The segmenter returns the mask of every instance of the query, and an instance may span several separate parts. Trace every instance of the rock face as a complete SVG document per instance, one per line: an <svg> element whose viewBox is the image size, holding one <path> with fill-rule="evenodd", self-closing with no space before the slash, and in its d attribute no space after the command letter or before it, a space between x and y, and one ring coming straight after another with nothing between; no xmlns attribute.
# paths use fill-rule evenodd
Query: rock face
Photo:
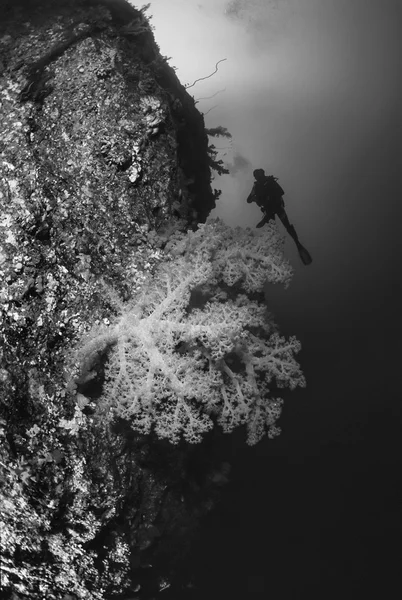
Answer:
<svg viewBox="0 0 402 600"><path fill-rule="evenodd" d="M163 244L172 228L190 229L206 219L216 200L212 191L208 141L202 116L160 52L144 14L122 0L6 0L0 7L0 291L1 312L0 421L3 515L2 590L12 598L123 598L125 592L147 599L168 585L198 519L209 508L219 486L226 481L227 464L219 465L204 448L190 450L185 444L174 448L151 437L136 435L120 422L112 429L93 424L90 411L94 408L66 387L64 368L75 343L95 321L104 319L104 301L98 281L105 280L124 296L128 291L125 281L139 279L158 262Z"/></svg>

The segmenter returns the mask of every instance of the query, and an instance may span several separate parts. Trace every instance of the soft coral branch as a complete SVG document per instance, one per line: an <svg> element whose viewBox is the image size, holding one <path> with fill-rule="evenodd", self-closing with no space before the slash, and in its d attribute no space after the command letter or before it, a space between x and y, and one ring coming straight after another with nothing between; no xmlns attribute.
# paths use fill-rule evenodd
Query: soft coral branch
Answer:
<svg viewBox="0 0 402 600"><path fill-rule="evenodd" d="M99 410L128 419L134 429L146 434L154 429L158 436L176 443L183 437L191 443L200 442L203 435L217 423L228 433L240 425L248 425L248 444L256 443L266 431L272 437L280 432L275 423L280 413L281 401L270 397L270 384L274 379L278 387L304 385L304 378L294 356L301 348L295 337L287 341L278 335L274 326L266 320L266 308L243 293L230 300L220 286L238 286L248 293L261 291L266 281L288 284L292 270L281 252L281 240L275 227L264 228L264 232L229 228L218 219L201 226L198 231L175 235L165 247L166 260L161 262L153 274L145 278L142 288L131 300L121 307L121 315L109 327L99 331L87 348L90 353L107 342L110 351L105 373L106 378ZM211 291L209 299L198 309L191 306L191 292L203 288Z"/></svg>

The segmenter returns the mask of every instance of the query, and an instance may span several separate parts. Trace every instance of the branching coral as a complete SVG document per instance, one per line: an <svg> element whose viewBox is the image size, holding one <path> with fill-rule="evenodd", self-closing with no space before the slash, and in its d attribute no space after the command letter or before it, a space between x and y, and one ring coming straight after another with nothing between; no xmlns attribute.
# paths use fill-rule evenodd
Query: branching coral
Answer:
<svg viewBox="0 0 402 600"><path fill-rule="evenodd" d="M241 289L247 293L260 292L267 281L288 285L292 270L282 254L282 240L273 224L256 233L248 229L232 229L217 219L201 226L197 232L175 233L165 248L166 259L159 264L153 276L146 278L140 291L125 303L118 302L119 316L108 327L98 328L80 348L77 356L82 365L96 352L108 349L109 359L106 368L106 381L99 407L100 414L114 415L128 419L135 430L146 433L154 429L158 437L177 443L182 436L190 443L200 442L203 435L217 423L228 433L240 425L247 425L249 445L258 442L267 430L270 438L280 433L275 423L280 414L282 400L270 396L270 384L275 380L277 387L305 385L304 377L293 355L300 350L300 344L294 337L286 341L265 318L266 308L242 292L229 299L224 287ZM202 307L191 307L192 291L203 291L207 298Z"/></svg>

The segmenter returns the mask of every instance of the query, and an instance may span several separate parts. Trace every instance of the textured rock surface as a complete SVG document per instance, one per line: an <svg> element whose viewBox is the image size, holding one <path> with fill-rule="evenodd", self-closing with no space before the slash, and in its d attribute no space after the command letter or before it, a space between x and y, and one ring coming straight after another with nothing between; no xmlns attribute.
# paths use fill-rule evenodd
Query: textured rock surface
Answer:
<svg viewBox="0 0 402 600"><path fill-rule="evenodd" d="M72 346L96 320L105 320L108 309L99 283L102 278L125 296L158 261L172 224L185 229L204 221L214 205L208 154L208 140L201 115L158 49L144 14L122 1L48 0L9 0L0 6L0 265L1 339L0 394L1 479L3 487L2 585L4 594L33 598L124 598L124 590L146 599L167 585L199 516L209 509L217 488L226 481L227 466L208 458L207 448L189 450L185 445L173 448L151 437L136 436L121 423L112 430L94 425L91 418L92 404L65 385L64 368Z"/></svg>

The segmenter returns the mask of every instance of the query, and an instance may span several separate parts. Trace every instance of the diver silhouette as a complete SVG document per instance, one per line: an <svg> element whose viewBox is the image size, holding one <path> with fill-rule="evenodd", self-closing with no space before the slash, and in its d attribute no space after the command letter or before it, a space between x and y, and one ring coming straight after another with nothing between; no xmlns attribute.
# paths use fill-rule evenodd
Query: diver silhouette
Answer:
<svg viewBox="0 0 402 600"><path fill-rule="evenodd" d="M264 214L263 218L255 227L260 228L270 220L275 220L276 214L283 224L289 234L295 242L301 259L304 265L308 265L312 263L312 258L308 251L303 247L299 240L294 227L289 221L288 217L285 211L283 196L285 192L279 184L276 177L272 176L266 176L263 169L255 169L253 173L255 180L252 190L247 199L247 203L256 202Z"/></svg>

